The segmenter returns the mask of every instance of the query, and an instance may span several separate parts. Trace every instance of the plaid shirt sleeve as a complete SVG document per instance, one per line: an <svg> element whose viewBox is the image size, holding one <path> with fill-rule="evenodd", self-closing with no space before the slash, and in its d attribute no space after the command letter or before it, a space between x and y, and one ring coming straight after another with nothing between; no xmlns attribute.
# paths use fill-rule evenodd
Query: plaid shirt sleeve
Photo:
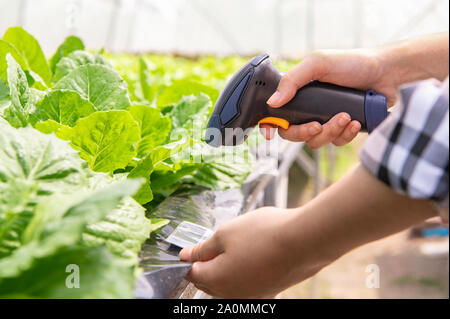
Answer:
<svg viewBox="0 0 450 319"><path fill-rule="evenodd" d="M431 199L437 204L443 218L448 220L449 191L449 88L448 77L441 87L435 81L431 80L409 84L400 89L400 103L388 117L368 138L360 154L362 165L374 176L398 192L416 199Z"/></svg>

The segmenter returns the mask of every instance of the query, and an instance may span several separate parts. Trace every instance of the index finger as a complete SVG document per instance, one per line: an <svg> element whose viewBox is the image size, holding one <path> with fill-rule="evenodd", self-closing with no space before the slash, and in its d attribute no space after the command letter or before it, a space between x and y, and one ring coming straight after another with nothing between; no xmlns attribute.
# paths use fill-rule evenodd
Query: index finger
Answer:
<svg viewBox="0 0 450 319"><path fill-rule="evenodd" d="M299 89L313 80L317 79L320 72L320 63L318 63L317 59L311 56L306 58L286 73L282 77L278 85L276 92L268 99L267 104L272 107L280 107L290 101L295 95L298 89Z"/></svg>
<svg viewBox="0 0 450 319"><path fill-rule="evenodd" d="M223 252L222 246L216 236L213 235L212 237L201 243L194 246L187 247L182 249L179 254L181 260L190 261L190 262L197 261L206 261L212 259Z"/></svg>
<svg viewBox="0 0 450 319"><path fill-rule="evenodd" d="M216 258L212 260L208 261L198 261L194 262L189 272L186 276L185 279L195 284L211 288L217 281L222 274L223 274L221 270L224 262L223 255L221 255Z"/></svg>

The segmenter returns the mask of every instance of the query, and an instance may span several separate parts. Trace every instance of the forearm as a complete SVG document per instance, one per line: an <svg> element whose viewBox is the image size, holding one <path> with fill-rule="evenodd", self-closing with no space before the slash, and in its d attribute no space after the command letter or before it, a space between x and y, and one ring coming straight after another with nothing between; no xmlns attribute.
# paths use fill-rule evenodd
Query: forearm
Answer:
<svg viewBox="0 0 450 319"><path fill-rule="evenodd" d="M406 83L431 78L436 78L442 81L448 75L449 63L449 32L425 36L406 40L376 49L381 63L384 75L390 77L394 81L396 86Z"/></svg>
<svg viewBox="0 0 450 319"><path fill-rule="evenodd" d="M301 264L310 263L311 267L320 268L330 263L352 249L364 244L403 230L436 214L434 207L430 201L414 200L396 193L369 174L362 166L358 166L338 182L334 184L305 206L299 208L294 214L293 220L286 231L286 235L293 244L292 249L298 251L300 259L307 255L309 260L301 260Z"/></svg>
<svg viewBox="0 0 450 319"><path fill-rule="evenodd" d="M214 296L232 298L258 298L272 296L292 285L308 278L348 251L362 244L399 231L415 223L435 214L430 202L411 200L397 194L367 173L363 168L358 167L305 206L295 209L285 210L272 207L264 207L229 221L216 231L214 235L204 242L193 247L185 248L180 252L180 259L194 262L187 278L199 288Z"/></svg>

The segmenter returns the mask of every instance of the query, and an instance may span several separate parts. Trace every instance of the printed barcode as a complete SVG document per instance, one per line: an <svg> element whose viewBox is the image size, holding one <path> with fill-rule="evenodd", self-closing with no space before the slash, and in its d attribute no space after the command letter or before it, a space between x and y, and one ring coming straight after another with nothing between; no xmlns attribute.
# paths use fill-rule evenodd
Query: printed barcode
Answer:
<svg viewBox="0 0 450 319"><path fill-rule="evenodd" d="M175 230L166 238L166 241L174 245L178 246L182 248L200 243L204 241L214 233L209 229L204 227L187 221L183 221L183 222L179 224Z"/></svg>

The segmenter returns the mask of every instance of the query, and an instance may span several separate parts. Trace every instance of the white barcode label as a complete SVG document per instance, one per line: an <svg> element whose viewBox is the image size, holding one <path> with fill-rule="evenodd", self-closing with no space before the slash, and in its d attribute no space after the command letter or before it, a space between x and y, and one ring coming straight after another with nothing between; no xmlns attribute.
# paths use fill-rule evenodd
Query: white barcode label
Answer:
<svg viewBox="0 0 450 319"><path fill-rule="evenodd" d="M195 245L204 241L210 237L214 232L211 230L202 226L189 222L183 220L176 228L165 240L170 243L179 247L184 248L190 246Z"/></svg>

